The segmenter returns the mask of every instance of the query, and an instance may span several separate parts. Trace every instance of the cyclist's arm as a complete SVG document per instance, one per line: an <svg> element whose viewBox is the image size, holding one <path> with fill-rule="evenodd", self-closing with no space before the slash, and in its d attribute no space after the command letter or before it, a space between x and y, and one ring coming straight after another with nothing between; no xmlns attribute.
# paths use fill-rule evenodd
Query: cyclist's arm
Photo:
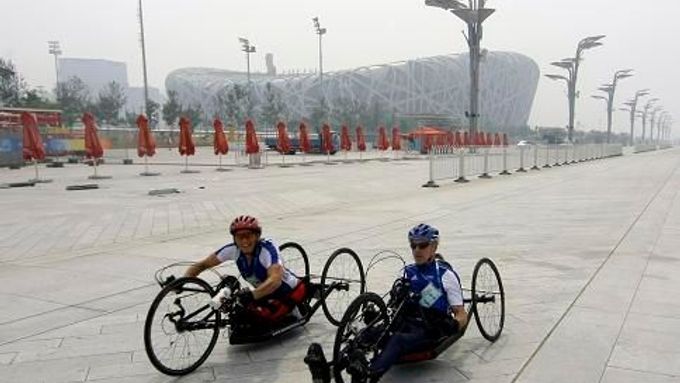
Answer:
<svg viewBox="0 0 680 383"><path fill-rule="evenodd" d="M222 262L218 258L216 253L213 253L191 266L186 269L184 276L187 277L195 277L205 270L217 266Z"/></svg>
<svg viewBox="0 0 680 383"><path fill-rule="evenodd" d="M451 311L454 317L459 324L461 329L467 325L467 314L463 302L463 298L460 283L455 274L451 271L447 270L442 277L442 283L447 296L447 301L449 302Z"/></svg>
<svg viewBox="0 0 680 383"><path fill-rule="evenodd" d="M271 265L267 270L267 279L258 286L257 288L252 291L254 299L256 300L269 295L276 291L281 284L283 279L284 269L281 264L276 263Z"/></svg>

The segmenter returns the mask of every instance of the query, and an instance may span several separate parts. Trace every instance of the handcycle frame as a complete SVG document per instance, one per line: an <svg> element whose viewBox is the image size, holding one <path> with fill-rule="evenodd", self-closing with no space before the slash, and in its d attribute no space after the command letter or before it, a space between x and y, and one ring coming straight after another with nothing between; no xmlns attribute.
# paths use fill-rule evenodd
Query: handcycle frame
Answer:
<svg viewBox="0 0 680 383"><path fill-rule="evenodd" d="M382 344L387 341L386 337L398 330L404 320L403 316L406 303L416 297L406 288L399 297L393 295L397 280L389 292L390 298L386 305L384 297L372 292L365 293L356 298L349 306L337 331L333 349L333 360L327 363L321 345L314 343L310 346L305 360L312 374L314 382L330 382L331 372L336 382L344 382L342 374L352 361L350 355L354 355L357 350L364 355L377 352ZM499 338L503 328L505 312L505 300L503 287L499 272L492 260L483 257L475 265L472 280L472 288L461 288L463 293L469 293L468 297L463 297L464 305L468 305L466 326L451 335L441 338L429 346L401 357L397 363L408 363L434 359L458 340L464 336L473 316L482 336L493 343ZM479 306L487 303L500 304L500 320L494 332L490 332L484 325L477 310ZM351 329L354 334L343 334L352 319L365 313L369 304L378 308L379 314L361 330ZM492 273L499 291L486 291L478 289L480 270L487 266ZM376 325L383 321L382 327L367 347L356 344L359 334ZM367 273L383 260L391 258L400 259L405 264L402 257L391 251L384 251L375 255L368 264ZM403 277L399 279L404 283Z"/></svg>
<svg viewBox="0 0 680 383"><path fill-rule="evenodd" d="M341 248L332 253L325 265L321 275L310 274L307 254L299 244L290 241L279 246L280 251L291 247L298 252L304 262L304 275L298 277L306 290L305 297L296 305L301 312L301 317L287 316L264 331L252 333L234 340L235 313L242 308L233 295L226 297L220 309L214 309L208 302L207 298L211 298L224 287L230 287L231 291L236 291L241 285L236 277L223 274L214 269L209 269L220 281L213 285L200 278L190 277L177 278L164 276L166 270L172 267L194 264L190 262L174 263L158 270L154 277L162 289L154 299L146 319L144 337L146 352L152 364L160 371L169 375L184 375L198 368L207 358L214 347L221 329L230 328L230 344L245 344L265 341L305 325L321 306L331 324L339 325L340 319L335 318L326 304L328 297L335 291L350 291L350 284L359 283L359 294L363 293L365 288L365 276L361 262L357 255L349 249ZM156 312L164 298L173 293L177 296L162 317L158 326L165 333L164 323L166 319L177 334L194 331L208 330L213 332L210 342L197 361L185 368L178 369L169 367L162 362L154 349L152 337L152 329ZM358 278L339 278L329 274L334 261L348 255L351 261L355 262L359 273ZM197 294L206 295L205 303L193 310L188 310L181 304L183 299ZM312 282L312 278L321 278L320 282ZM191 294L180 298L185 293ZM196 287L186 287L192 284Z"/></svg>

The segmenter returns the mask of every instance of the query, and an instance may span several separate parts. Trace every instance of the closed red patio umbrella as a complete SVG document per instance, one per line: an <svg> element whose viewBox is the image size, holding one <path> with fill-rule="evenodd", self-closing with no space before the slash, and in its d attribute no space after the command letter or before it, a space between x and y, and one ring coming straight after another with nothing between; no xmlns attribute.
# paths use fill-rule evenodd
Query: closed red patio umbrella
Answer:
<svg viewBox="0 0 680 383"><path fill-rule="evenodd" d="M85 142L84 142L86 157L91 158L95 160L103 156L103 149L99 140L97 132L96 124L94 116L91 113L87 112L82 116L82 121L85 126Z"/></svg>
<svg viewBox="0 0 680 383"><path fill-rule="evenodd" d="M386 130L384 126L380 126L378 132L377 149L381 151L386 151L389 147L389 143L387 137Z"/></svg>
<svg viewBox="0 0 680 383"><path fill-rule="evenodd" d="M222 167L222 156L227 154L229 150L229 146L227 138L224 132L224 127L222 121L218 118L216 118L213 123L214 131L214 141L213 139L214 154L218 156L219 165L218 166L217 171L225 171L230 170Z"/></svg>
<svg viewBox="0 0 680 383"><path fill-rule="evenodd" d="M213 144L214 148L214 155L227 155L229 148L228 141L224 132L224 127L222 121L218 118L216 118L213 123L214 131L214 140Z"/></svg>
<svg viewBox="0 0 680 383"><path fill-rule="evenodd" d="M280 120L277 124L277 149L281 154L285 154L290 152L291 148L290 139L288 135L287 128L286 124Z"/></svg>
<svg viewBox="0 0 680 383"><path fill-rule="evenodd" d="M82 121L85 126L84 142L86 157L92 159L94 170L94 175L87 178L94 179L111 178L107 176L98 176L97 172L98 164L97 160L103 156L103 149L98 137L96 123L94 116L90 112L85 112L82 118Z"/></svg>
<svg viewBox="0 0 680 383"><path fill-rule="evenodd" d="M150 130L148 122L149 122L148 118L144 115L140 114L136 120L136 123L138 127L138 142L137 153L139 157L151 157L155 155L156 143L153 135Z"/></svg>
<svg viewBox="0 0 680 383"><path fill-rule="evenodd" d="M138 127L138 142L137 151L138 157L144 157L145 171L139 174L145 176L153 176L161 174L159 173L153 173L148 171L148 157L151 157L155 155L156 143L154 137L149 128L148 119L144 114L140 114L136 120L136 123Z"/></svg>
<svg viewBox="0 0 680 383"><path fill-rule="evenodd" d="M400 129L396 127L395 126L392 130L392 150L397 151L401 150L401 142Z"/></svg>
<svg viewBox="0 0 680 383"><path fill-rule="evenodd" d="M191 123L189 119L185 117L181 117L179 122L180 130L179 145L178 147L180 155L185 156L190 156L195 154L195 147L192 136Z"/></svg>
<svg viewBox="0 0 680 383"><path fill-rule="evenodd" d="M35 174L35 179L32 181L40 182L37 161L45 159L45 151L38 128L36 115L25 112L21 113L21 120L23 127L23 148L22 152L24 161L25 160L34 162Z"/></svg>
<svg viewBox="0 0 680 383"><path fill-rule="evenodd" d="M341 149L345 151L350 151L352 145L349 133L349 129L346 125L342 125L341 130Z"/></svg>
<svg viewBox="0 0 680 383"><path fill-rule="evenodd" d="M252 120L248 119L245 124L246 134L246 154L252 154L259 153L259 145L256 132L254 123Z"/></svg>

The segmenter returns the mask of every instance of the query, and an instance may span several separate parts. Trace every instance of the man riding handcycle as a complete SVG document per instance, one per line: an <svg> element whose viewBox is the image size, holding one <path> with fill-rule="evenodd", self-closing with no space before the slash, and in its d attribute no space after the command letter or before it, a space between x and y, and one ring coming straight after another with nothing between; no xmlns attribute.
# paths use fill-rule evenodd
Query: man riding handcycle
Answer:
<svg viewBox="0 0 680 383"><path fill-rule="evenodd" d="M151 305L145 325L145 347L150 361L159 371L171 375L182 375L193 371L206 360L217 341L220 328L229 328L229 344L240 344L264 341L301 326L308 322L320 306L331 323L338 325L348 302L364 291L365 283L363 267L357 255L349 249L337 249L328 259L318 282L313 282L309 270L309 261L303 248L296 243L288 242L278 247L270 240L261 238L262 229L257 219L249 216L239 216L230 224L229 231L234 241L222 247L198 262L190 264L181 278L162 276L166 270L186 263L168 265L157 272L156 279L163 288ZM227 261L234 261L240 277L220 274L215 268ZM217 282L212 285L197 276L207 270L217 275ZM252 284L253 289L241 286Z"/></svg>
<svg viewBox="0 0 680 383"><path fill-rule="evenodd" d="M464 298L459 276L452 266L437 253L440 232L430 225L420 224L410 230L408 236L414 263L403 267L401 276L394 281L386 303L379 295L370 292L363 294L350 304L337 331L333 351L333 360L327 364L320 345L312 343L305 361L309 366L314 382L330 382L331 372L336 382L377 382L394 363L413 362L435 358L464 334L477 303L499 303L500 312L483 311L483 317L476 316L477 325L488 340L497 340L503 325L504 311L504 296L498 271L490 260L482 259L477 263L473 276L472 298ZM489 318L496 324L495 332L489 334L484 327L492 328L486 322ZM374 265L372 260L367 270L367 274Z"/></svg>

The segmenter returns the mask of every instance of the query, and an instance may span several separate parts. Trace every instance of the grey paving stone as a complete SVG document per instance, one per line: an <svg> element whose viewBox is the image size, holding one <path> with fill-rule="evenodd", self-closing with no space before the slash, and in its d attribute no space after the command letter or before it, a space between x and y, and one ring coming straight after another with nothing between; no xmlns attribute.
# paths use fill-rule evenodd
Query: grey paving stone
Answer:
<svg viewBox="0 0 680 383"><path fill-rule="evenodd" d="M623 369L610 367L606 369L601 381L603 383L635 383L639 382L652 383L674 383L680 381L680 376L665 375L646 372L644 371L639 371L632 369Z"/></svg>

